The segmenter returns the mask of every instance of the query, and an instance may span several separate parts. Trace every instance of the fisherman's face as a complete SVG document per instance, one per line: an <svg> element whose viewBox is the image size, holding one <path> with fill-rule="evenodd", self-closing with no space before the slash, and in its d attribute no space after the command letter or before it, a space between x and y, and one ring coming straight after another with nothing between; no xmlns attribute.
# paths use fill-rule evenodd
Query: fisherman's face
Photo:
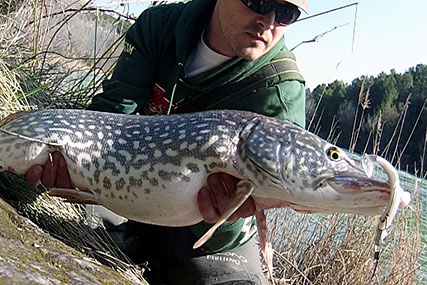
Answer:
<svg viewBox="0 0 427 285"><path fill-rule="evenodd" d="M285 33L289 26L278 25L275 21L275 10L265 15L257 14L250 9L240 0L218 0L210 24L208 45L216 51L222 54L232 57L238 56L249 61L257 59L272 49Z"/></svg>

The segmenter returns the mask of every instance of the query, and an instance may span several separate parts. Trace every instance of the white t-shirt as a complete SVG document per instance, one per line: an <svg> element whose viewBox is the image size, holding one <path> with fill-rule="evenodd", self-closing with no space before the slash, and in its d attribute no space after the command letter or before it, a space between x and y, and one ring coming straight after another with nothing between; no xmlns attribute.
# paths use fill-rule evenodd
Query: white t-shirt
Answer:
<svg viewBox="0 0 427 285"><path fill-rule="evenodd" d="M184 68L185 73L187 77L193 77L206 71L218 66L227 61L231 59L231 57L225 56L214 51L205 43L203 38L204 32L203 32L196 47L193 50L190 55Z"/></svg>

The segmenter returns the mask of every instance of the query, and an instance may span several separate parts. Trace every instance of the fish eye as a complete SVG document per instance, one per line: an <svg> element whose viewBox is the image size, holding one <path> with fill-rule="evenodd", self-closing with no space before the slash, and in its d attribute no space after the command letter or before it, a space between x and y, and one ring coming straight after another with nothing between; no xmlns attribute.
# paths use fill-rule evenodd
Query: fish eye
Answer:
<svg viewBox="0 0 427 285"><path fill-rule="evenodd" d="M341 155L340 150L335 147L332 147L327 150L327 155L329 159L333 161L337 161L341 159Z"/></svg>

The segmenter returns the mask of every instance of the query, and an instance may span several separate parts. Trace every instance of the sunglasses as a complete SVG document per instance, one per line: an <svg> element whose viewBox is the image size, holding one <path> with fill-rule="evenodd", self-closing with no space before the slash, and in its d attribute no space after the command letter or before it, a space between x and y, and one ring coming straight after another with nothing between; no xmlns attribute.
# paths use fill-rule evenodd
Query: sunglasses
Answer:
<svg viewBox="0 0 427 285"><path fill-rule="evenodd" d="M287 3L283 5L280 5L271 0L241 0L243 4L251 10L256 13L263 15L269 14L271 11L275 10L275 22L280 25L289 25L293 23L297 20L301 13L297 6Z"/></svg>

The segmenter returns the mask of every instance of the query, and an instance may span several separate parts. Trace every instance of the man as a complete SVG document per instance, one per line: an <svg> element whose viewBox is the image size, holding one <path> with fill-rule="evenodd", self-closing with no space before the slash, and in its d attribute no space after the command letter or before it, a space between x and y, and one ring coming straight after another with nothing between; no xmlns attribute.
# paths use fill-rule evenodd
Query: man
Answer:
<svg viewBox="0 0 427 285"><path fill-rule="evenodd" d="M300 15L299 9L307 11L308 7L305 0L195 0L186 3L163 5L146 10L127 33L125 46L111 79L105 80L103 93L94 97L89 109L101 111L135 114L146 114L184 112L223 108L248 110L283 119L304 126L305 122L305 89L303 79L295 69L286 67L282 72L262 73L268 67L277 68L274 62L292 62L292 57L285 47L283 37L287 29ZM148 262L147 280L153 284L263 284L267 282L262 273L257 248L254 243L253 199L249 199L215 234L201 249L193 250L192 245L224 212L239 180L223 173L209 175L207 186L200 190L198 200L200 211L205 221L195 226L180 228L169 228L143 224L130 221L123 223L106 221L106 226L114 240L136 263ZM40 179L46 187L72 187L64 160L59 153L54 153L52 162L32 167L27 174L28 184L35 185Z"/></svg>

